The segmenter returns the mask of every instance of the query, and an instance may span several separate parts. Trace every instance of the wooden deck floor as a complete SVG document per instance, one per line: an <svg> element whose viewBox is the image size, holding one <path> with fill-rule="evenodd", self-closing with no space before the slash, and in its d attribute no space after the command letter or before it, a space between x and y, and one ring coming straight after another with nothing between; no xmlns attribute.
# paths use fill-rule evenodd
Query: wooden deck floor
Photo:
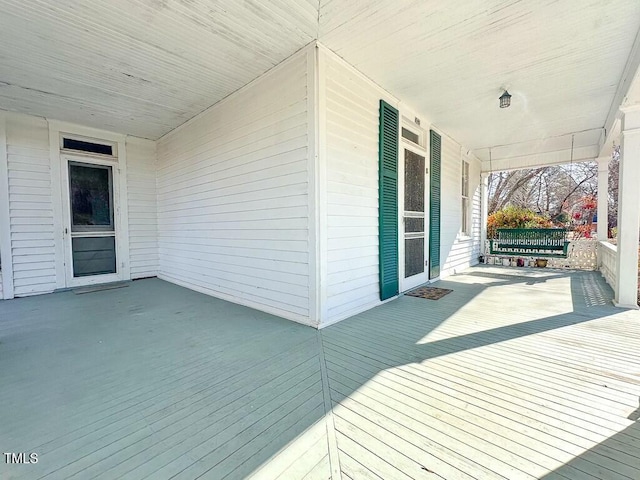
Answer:
<svg viewBox="0 0 640 480"><path fill-rule="evenodd" d="M169 479L243 479L472 479L640 479L640 312L617 310L610 305L611 291L597 274L476 267L437 285L455 290L438 302L406 296L320 331L206 296L155 279L133 282L127 288L77 295L71 292L0 302L0 446L3 452L38 453L37 464L8 465L0 458L0 478L49 479Z"/></svg>

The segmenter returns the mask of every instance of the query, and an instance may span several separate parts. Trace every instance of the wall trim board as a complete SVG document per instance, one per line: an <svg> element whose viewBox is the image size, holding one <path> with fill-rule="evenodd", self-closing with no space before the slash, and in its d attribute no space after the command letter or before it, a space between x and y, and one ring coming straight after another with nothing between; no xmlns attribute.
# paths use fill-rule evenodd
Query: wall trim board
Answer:
<svg viewBox="0 0 640 480"><path fill-rule="evenodd" d="M327 161L326 96L326 69L322 56L323 52L319 45L316 49L316 73L318 85L318 94L317 109L319 156L317 166L317 186L318 190L317 201L318 228L319 236L319 257L318 261L319 275L319 294L320 306L318 324L322 323L328 316L328 308L327 301L328 297L327 288L328 262L328 220L327 209L328 205L327 194Z"/></svg>
<svg viewBox="0 0 640 480"><path fill-rule="evenodd" d="M312 323L317 324L321 321L323 305L321 291L323 285L321 264L324 257L321 250L320 234L323 230L322 223L322 211L320 199L321 195L320 168L320 153L321 144L320 140L319 101L318 48L314 44L314 48L309 48L307 52L307 114L308 148L308 172L309 244L309 316Z"/></svg>
<svg viewBox="0 0 640 480"><path fill-rule="evenodd" d="M0 298L7 299L14 298L13 273L13 265L10 224L9 189L8 174L7 140L6 129L6 113L0 110L0 254L2 274L0 280L2 283L2 291L0 294Z"/></svg>

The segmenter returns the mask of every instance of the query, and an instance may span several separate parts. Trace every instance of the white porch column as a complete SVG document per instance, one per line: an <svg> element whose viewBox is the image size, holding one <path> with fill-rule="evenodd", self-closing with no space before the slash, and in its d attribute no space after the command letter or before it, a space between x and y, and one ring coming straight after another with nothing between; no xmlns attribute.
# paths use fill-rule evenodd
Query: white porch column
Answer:
<svg viewBox="0 0 640 480"><path fill-rule="evenodd" d="M486 255L485 247L487 238L487 231L488 209L488 173L483 172L481 175L481 241L481 247L480 249L481 255Z"/></svg>
<svg viewBox="0 0 640 480"><path fill-rule="evenodd" d="M621 108L623 115L622 122L619 182L618 215L617 267L616 271L617 281L617 288L615 294L615 306L630 308L637 308L638 266L638 251L640 224L640 106L634 106Z"/></svg>
<svg viewBox="0 0 640 480"><path fill-rule="evenodd" d="M610 158L598 158L598 185L597 208L597 239L600 241L606 241L608 238L608 174Z"/></svg>

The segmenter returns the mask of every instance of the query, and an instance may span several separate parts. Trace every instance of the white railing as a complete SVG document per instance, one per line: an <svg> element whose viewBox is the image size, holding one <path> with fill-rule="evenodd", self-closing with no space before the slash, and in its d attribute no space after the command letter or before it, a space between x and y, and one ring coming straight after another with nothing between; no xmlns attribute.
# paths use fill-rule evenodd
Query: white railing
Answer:
<svg viewBox="0 0 640 480"><path fill-rule="evenodd" d="M598 242L594 239L578 239L569 241L566 258L549 257L548 267L552 268L560 268L586 270L597 270L598 266L597 259L597 254Z"/></svg>
<svg viewBox="0 0 640 480"><path fill-rule="evenodd" d="M539 257L547 259L547 264L549 268L575 269L584 270L598 270L598 241L594 239L579 239L570 241L568 246L566 258L560 257ZM485 263L493 265L516 265L518 256L496 255L490 254L490 240L487 240L484 253ZM538 257L535 253L528 253L520 256L524 261L525 265L533 265Z"/></svg>
<svg viewBox="0 0 640 480"><path fill-rule="evenodd" d="M605 241L600 241L598 248L598 257L599 269L607 282L615 292L616 289L616 272L617 250L617 246Z"/></svg>

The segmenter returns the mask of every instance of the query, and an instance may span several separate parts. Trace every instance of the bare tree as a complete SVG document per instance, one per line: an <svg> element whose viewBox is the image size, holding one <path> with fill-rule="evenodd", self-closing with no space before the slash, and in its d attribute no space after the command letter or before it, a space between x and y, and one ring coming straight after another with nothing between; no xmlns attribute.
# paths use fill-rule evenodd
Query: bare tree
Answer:
<svg viewBox="0 0 640 480"><path fill-rule="evenodd" d="M490 214L503 208L508 205L514 205L530 209L539 213L545 214L554 220L560 219L563 213L570 213L584 196L597 194L597 164L593 162L581 162L571 164L533 169L494 173L489 176L489 202L488 209Z"/></svg>

